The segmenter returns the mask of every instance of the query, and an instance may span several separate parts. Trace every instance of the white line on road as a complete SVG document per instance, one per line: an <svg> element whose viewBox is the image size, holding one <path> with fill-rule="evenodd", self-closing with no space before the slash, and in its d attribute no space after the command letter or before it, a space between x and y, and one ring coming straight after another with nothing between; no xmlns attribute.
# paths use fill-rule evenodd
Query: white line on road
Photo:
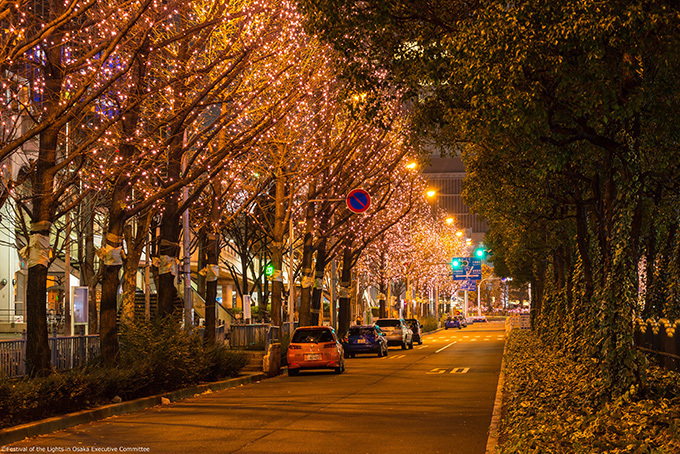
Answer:
<svg viewBox="0 0 680 454"><path fill-rule="evenodd" d="M435 352L436 353L438 353L451 346L457 343L457 341L455 341L443 347Z"/></svg>
<svg viewBox="0 0 680 454"><path fill-rule="evenodd" d="M382 358L384 359L397 359L405 357L407 355L403 355L403 354L401 355L392 355L385 357Z"/></svg>

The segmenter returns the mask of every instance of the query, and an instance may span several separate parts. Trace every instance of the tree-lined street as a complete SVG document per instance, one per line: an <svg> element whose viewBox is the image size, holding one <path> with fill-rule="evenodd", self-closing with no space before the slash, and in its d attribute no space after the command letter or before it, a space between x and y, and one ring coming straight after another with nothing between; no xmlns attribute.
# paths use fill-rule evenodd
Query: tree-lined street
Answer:
<svg viewBox="0 0 680 454"><path fill-rule="evenodd" d="M12 445L18 447L35 446L70 449L74 452L76 447L146 447L153 453L331 453L416 452L479 454L485 451L498 380L505 335L503 323L475 324L461 330L443 330L424 336L423 344L408 350L391 347L388 356L363 355L347 360L347 371L340 375L329 372L304 372L295 377L281 376L258 383L195 397L179 402L72 428Z"/></svg>

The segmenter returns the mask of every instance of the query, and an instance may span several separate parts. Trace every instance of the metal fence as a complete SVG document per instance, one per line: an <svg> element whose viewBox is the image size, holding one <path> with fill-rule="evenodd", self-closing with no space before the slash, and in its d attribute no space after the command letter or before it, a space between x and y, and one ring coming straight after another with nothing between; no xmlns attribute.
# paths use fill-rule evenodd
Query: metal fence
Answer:
<svg viewBox="0 0 680 454"><path fill-rule="evenodd" d="M82 366L100 353L99 335L89 335L87 336L55 336L48 338L49 347L51 352L51 366L60 371L67 370ZM0 341L0 376L8 378L20 377L26 374L25 354L26 348L26 338L21 339Z"/></svg>
<svg viewBox="0 0 680 454"><path fill-rule="evenodd" d="M224 342L228 339L231 348L240 348L267 351L270 344L280 340L282 336L290 336L295 328L295 324L285 323L282 328L268 324L250 324L232 325L230 333L225 332L225 324L216 328L216 338L218 342ZM51 365L57 370L61 371L79 367L84 365L90 360L100 354L99 335L81 336L51 336L48 340L51 353ZM0 341L0 377L9 378L21 377L26 374L25 354L26 350L25 332L23 339L7 340Z"/></svg>
<svg viewBox="0 0 680 454"><path fill-rule="evenodd" d="M680 327L680 319L673 322L663 319L657 321L649 319L645 321L638 319L635 322L634 338L635 346L637 349L655 357L658 361L659 365L669 370L680 371L680 336L676 334L676 329Z"/></svg>
<svg viewBox="0 0 680 454"><path fill-rule="evenodd" d="M506 332L510 331L515 328L520 329L531 329L531 319L530 314L516 314L507 318L505 324Z"/></svg>
<svg viewBox="0 0 680 454"><path fill-rule="evenodd" d="M275 339L278 339L278 327L273 327L268 323L262 323L260 324L236 324L231 326L230 341L230 345L232 348L259 349L264 350L268 340L272 339L271 335L272 328L275 328L276 334Z"/></svg>

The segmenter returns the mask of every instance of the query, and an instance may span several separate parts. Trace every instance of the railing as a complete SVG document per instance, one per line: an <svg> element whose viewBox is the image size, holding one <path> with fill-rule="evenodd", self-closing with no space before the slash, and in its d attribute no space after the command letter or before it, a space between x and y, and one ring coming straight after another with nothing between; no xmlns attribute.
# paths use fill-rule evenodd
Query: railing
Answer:
<svg viewBox="0 0 680 454"><path fill-rule="evenodd" d="M7 323L24 323L25 321L26 312L25 309L12 309L4 308L0 310L0 322Z"/></svg>
<svg viewBox="0 0 680 454"><path fill-rule="evenodd" d="M510 331L515 328L522 329L531 329L531 321L530 314L520 314L518 315L513 315L507 318L505 323L506 331Z"/></svg>
<svg viewBox="0 0 680 454"><path fill-rule="evenodd" d="M680 335L676 334L676 329L680 327L680 319L673 322L663 319L656 321L649 319L645 321L638 319L635 322L634 339L635 347L639 350L649 354L653 355L658 359L659 365L668 370L680 371Z"/></svg>
<svg viewBox="0 0 680 454"><path fill-rule="evenodd" d="M100 354L99 335L88 335L86 336L76 336L54 337L50 338L50 348L52 355L52 366L60 371L67 370L83 366L89 361Z"/></svg>
<svg viewBox="0 0 680 454"><path fill-rule="evenodd" d="M215 327L215 339L216 343L221 344L225 343L227 340L227 334L226 325L222 324L222 325ZM205 327L201 326L195 328L203 340L205 335Z"/></svg>
<svg viewBox="0 0 680 454"><path fill-rule="evenodd" d="M24 338L19 340L12 340L0 341L0 377L8 377L6 378L19 377L25 375L25 342Z"/></svg>
<svg viewBox="0 0 680 454"><path fill-rule="evenodd" d="M232 348L263 349L266 347L268 341L271 337L270 332L271 324L267 323L261 324L240 324L231 326L230 345ZM276 339L278 339L278 331L276 334ZM278 330L278 326L274 328Z"/></svg>
<svg viewBox="0 0 680 454"><path fill-rule="evenodd" d="M48 338L48 343L51 353L51 366L60 371L67 370L82 366L100 353L99 335L89 335L87 336L67 336L59 337L55 336ZM0 376L8 378L20 377L26 375L25 352L26 339L0 341Z"/></svg>

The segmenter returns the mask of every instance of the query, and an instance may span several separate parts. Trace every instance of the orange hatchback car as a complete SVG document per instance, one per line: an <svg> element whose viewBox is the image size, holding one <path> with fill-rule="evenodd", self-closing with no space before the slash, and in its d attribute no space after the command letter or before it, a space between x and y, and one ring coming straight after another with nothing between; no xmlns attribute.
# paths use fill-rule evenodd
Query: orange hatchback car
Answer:
<svg viewBox="0 0 680 454"><path fill-rule="evenodd" d="M288 375L293 376L298 374L300 370L319 369L334 369L336 373L341 374L345 369L345 364L342 344L339 341L334 329L326 326L309 326L297 328L294 333L287 350Z"/></svg>

